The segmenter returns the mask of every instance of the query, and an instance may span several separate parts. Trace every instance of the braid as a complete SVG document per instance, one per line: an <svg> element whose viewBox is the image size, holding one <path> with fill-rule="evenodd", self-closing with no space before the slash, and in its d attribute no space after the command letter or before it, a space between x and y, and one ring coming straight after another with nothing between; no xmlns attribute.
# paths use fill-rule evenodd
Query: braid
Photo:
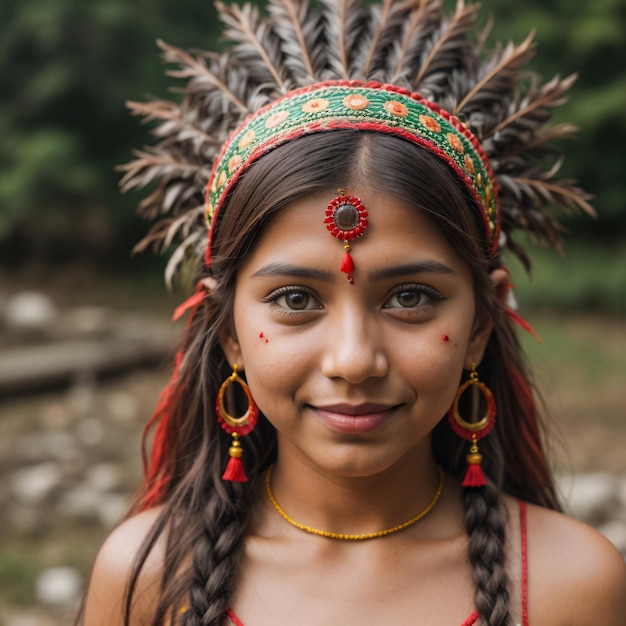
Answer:
<svg viewBox="0 0 626 626"><path fill-rule="evenodd" d="M189 608L183 615L182 626L221 626L224 622L226 612L229 607L234 579L236 575L250 515L250 507L241 505L242 494L235 496L233 489L231 502L225 502L217 491L213 491L207 502L202 518L203 529L194 544L192 555L192 567L193 577L189 590ZM239 484L232 487L239 488Z"/></svg>
<svg viewBox="0 0 626 626"><path fill-rule="evenodd" d="M505 566L505 523L501 513L499 491L493 483L489 482L487 486L479 488L465 488L464 493L465 522L469 540L469 555L473 570L473 576L476 587L475 596L475 604L480 617L479 626L512 626L512 619L509 612L509 596Z"/></svg>

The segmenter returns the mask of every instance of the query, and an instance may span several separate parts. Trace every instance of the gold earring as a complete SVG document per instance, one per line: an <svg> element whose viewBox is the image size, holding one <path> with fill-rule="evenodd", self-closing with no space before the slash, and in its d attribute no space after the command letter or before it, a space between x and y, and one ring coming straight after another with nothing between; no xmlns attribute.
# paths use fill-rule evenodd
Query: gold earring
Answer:
<svg viewBox="0 0 626 626"><path fill-rule="evenodd" d="M237 372L237 365L233 364L232 374L225 380L218 391L216 403L216 413L222 428L232 436L232 444L229 450L229 461L222 478L229 481L244 482L248 480L243 467L242 459L243 451L239 438L250 433L254 428L258 420L259 410L245 381L240 378ZM240 385L246 396L249 405L243 416L237 418L229 414L224 406L224 396L227 388L235 382Z"/></svg>
<svg viewBox="0 0 626 626"><path fill-rule="evenodd" d="M466 487L481 487L487 485L487 480L482 470L481 465L483 458L479 451L477 442L489 434L495 425L496 405L492 392L484 383L479 380L474 361L469 379L458 388L453 403L448 412L449 422L457 435L471 442L469 453L466 457L468 467L462 485ZM461 396L469 387L474 387L480 390L486 401L486 410L484 416L477 422L469 422L462 418L459 412L458 407Z"/></svg>

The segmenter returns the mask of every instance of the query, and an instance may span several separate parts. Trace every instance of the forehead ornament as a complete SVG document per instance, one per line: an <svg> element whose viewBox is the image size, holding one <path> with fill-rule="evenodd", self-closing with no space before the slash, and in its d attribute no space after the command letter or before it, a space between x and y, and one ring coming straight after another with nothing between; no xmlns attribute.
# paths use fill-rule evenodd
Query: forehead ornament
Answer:
<svg viewBox="0 0 626 626"><path fill-rule="evenodd" d="M347 273L348 282L353 283L352 273L354 269L354 263L350 253L351 248L350 242L358 237L362 237L368 224L368 213L358 197L347 195L346 189L338 189L338 195L327 206L324 222L332 235L344 242L344 254L341 265L341 272Z"/></svg>

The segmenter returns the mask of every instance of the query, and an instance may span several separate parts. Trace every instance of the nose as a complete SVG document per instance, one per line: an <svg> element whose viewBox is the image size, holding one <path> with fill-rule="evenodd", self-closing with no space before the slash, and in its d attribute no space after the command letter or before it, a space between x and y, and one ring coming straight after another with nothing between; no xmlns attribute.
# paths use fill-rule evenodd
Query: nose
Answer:
<svg viewBox="0 0 626 626"><path fill-rule="evenodd" d="M373 378L382 378L388 373L389 365L388 358L376 324L361 311L356 311L350 306L328 320L328 326L326 330L324 352L322 359L322 372L327 378L342 379L352 384L358 384Z"/></svg>

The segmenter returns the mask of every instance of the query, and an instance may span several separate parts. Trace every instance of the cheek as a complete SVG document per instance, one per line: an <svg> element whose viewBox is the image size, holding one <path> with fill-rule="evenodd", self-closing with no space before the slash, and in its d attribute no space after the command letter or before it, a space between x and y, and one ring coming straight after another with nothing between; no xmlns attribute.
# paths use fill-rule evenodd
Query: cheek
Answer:
<svg viewBox="0 0 626 626"><path fill-rule="evenodd" d="M312 345L309 349L302 341L295 342L292 337L283 337L280 333L251 326L248 333L240 333L239 337L245 368L246 379L259 408L266 414L271 414L280 403L291 402L306 373L311 371Z"/></svg>
<svg viewBox="0 0 626 626"><path fill-rule="evenodd" d="M404 377L412 382L418 398L422 400L421 406L427 406L439 417L447 411L453 400L461 378L469 337L469 330L462 325L453 325L447 324L445 333L439 328L430 328L413 344L399 354L398 366L404 373Z"/></svg>

